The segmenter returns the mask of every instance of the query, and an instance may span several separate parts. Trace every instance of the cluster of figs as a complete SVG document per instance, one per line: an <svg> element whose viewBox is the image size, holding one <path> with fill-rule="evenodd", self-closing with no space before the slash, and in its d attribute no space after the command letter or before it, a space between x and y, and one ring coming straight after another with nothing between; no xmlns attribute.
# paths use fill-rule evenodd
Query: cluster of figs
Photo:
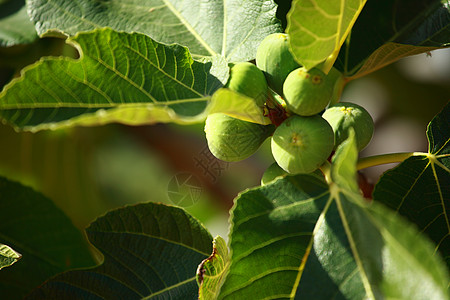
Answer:
<svg viewBox="0 0 450 300"><path fill-rule="evenodd" d="M297 63L289 49L288 34L276 33L267 36L258 47L256 57L256 65L249 62L236 63L231 66L229 79L225 87L253 99L256 103L273 122L269 125L265 125L244 121L222 113L215 113L208 116L205 125L205 131L209 149L216 158L230 162L240 161L255 153L264 141L271 136L272 153L276 163L272 168L291 174L310 173L318 169L330 156L337 146L347 138L351 127L354 131L358 149L362 150L371 140L374 128L373 120L368 112L361 106L346 102L338 102L343 86L342 74L333 67L327 75L318 68L306 69Z"/></svg>

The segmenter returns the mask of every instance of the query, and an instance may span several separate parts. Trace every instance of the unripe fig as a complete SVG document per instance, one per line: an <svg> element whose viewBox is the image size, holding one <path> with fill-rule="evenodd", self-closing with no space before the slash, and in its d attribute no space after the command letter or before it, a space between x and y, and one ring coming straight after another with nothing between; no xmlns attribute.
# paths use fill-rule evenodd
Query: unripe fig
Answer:
<svg viewBox="0 0 450 300"><path fill-rule="evenodd" d="M271 143L273 157L281 168L291 174L304 173L309 173L314 171L326 161L333 149L334 134L332 129L326 120L318 115L309 117L305 117L294 115L285 120L274 132Z"/></svg>
<svg viewBox="0 0 450 300"><path fill-rule="evenodd" d="M205 125L205 131L209 149L214 156L221 160L229 162L233 162L242 160L254 154L265 140L274 132L274 125L262 125L245 121L231 117L222 113L216 113L208 116Z"/></svg>
<svg viewBox="0 0 450 300"><path fill-rule="evenodd" d="M268 86L265 77L262 71L257 67L253 64L249 62L240 62L235 64L231 67L229 79L225 87L254 99L259 106L263 106L267 98Z"/></svg>
<svg viewBox="0 0 450 300"><path fill-rule="evenodd" d="M322 117L327 120L333 129L335 137L335 147L336 147L348 138L349 128L353 128L355 132L355 135L358 151L360 151L367 146L371 139L374 131L374 123L372 118L368 112L362 107L353 103L341 102L331 106L323 113Z"/></svg>
<svg viewBox="0 0 450 300"><path fill-rule="evenodd" d="M289 73L300 66L295 60L289 49L288 35L283 33L275 33L267 36L258 47L256 55L256 63L257 67L264 71L268 84L274 91L280 95L283 93L283 84Z"/></svg>
<svg viewBox="0 0 450 300"><path fill-rule="evenodd" d="M332 77L327 77L321 70L314 68L307 70L304 67L293 70L287 77L283 86L283 90L288 109L297 114L303 116L311 116L317 114L323 110L328 104L333 95L335 81Z"/></svg>
<svg viewBox="0 0 450 300"><path fill-rule="evenodd" d="M277 178L277 177L284 176L288 175L290 173L288 173L284 170L275 162L267 168L263 174L262 178L261 179L261 185L265 185Z"/></svg>

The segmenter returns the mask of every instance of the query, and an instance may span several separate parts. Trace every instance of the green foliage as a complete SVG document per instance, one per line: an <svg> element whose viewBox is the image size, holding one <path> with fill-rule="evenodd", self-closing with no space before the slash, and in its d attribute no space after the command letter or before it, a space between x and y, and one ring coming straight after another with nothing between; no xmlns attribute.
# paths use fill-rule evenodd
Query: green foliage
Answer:
<svg viewBox="0 0 450 300"><path fill-rule="evenodd" d="M12 265L19 260L22 256L20 253L18 253L8 246L3 244L0 244L0 270L5 267L7 267Z"/></svg>
<svg viewBox="0 0 450 300"><path fill-rule="evenodd" d="M450 207L450 125L450 104L447 104L439 114L429 124L427 132L429 143L429 153L415 155L407 159L395 168L385 173L381 178L374 191L373 196L375 200L384 204L401 214L417 225L424 233L436 243L436 248L445 258L447 265L450 266L450 227L449 223Z"/></svg>
<svg viewBox="0 0 450 300"><path fill-rule="evenodd" d="M214 239L213 246L213 251L212 255L203 261L199 266L197 273L197 281L199 285L199 300L216 299L226 275L227 275L230 261L230 257L227 245L225 240L219 236Z"/></svg>
<svg viewBox="0 0 450 300"><path fill-rule="evenodd" d="M6 47L21 44L25 44L30 43L37 39L37 34L32 22L30 22L27 12L27 9L24 0L11 0L7 1L0 1L0 47Z"/></svg>
<svg viewBox="0 0 450 300"><path fill-rule="evenodd" d="M334 137L332 129L328 123L321 117L316 115L311 117L292 116L285 121L275 130L271 144L273 156L280 167L289 173L293 174L313 172L325 162L331 153L334 143Z"/></svg>
<svg viewBox="0 0 450 300"><path fill-rule="evenodd" d="M47 198L41 194L19 184L0 177L0 228L0 240L22 255L22 259L11 266L0 271L0 286L1 294L9 299L20 299L38 285L50 277L69 269L92 266L94 262L87 245L79 231L74 227L69 219Z"/></svg>
<svg viewBox="0 0 450 300"><path fill-rule="evenodd" d="M151 37L156 41L169 44L176 43L187 46L194 56L210 56L221 55L231 62L252 60L255 56L257 47L262 39L269 34L281 31L281 26L275 16L276 7L272 0L223 0L204 2L195 0L183 1L172 1L146 0L137 2L131 1L125 3L121 0L115 0L104 2L100 2L93 0L83 0L76 3L70 1L28 0L27 2L31 17L39 34L44 34L49 30L57 29L72 36L81 31L87 31L102 27L110 27L114 30L128 32L139 32Z"/></svg>
<svg viewBox="0 0 450 300"><path fill-rule="evenodd" d="M104 260L101 265L93 269L71 271L57 276L33 292L27 299L66 299L70 297L89 299L100 297L107 299L115 298L126 299L138 299L159 297L173 299L196 299L197 287L195 274L198 264L212 253L212 237L201 224L182 209L153 203L147 203L127 207L112 211L92 223L86 230L89 239L94 246L103 253Z"/></svg>

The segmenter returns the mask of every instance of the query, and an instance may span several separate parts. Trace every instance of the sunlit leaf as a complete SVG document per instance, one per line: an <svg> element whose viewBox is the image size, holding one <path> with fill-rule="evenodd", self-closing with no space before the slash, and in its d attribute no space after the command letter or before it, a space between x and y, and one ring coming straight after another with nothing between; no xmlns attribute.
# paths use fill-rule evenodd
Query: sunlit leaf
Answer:
<svg viewBox="0 0 450 300"><path fill-rule="evenodd" d="M151 124L159 121L178 120L186 122L199 121L197 116L203 113L211 96L215 90L222 86L227 79L215 77L212 72L221 76L229 76L223 70L228 68L223 60L201 63L193 60L186 48L178 45L165 45L157 43L146 36L137 33L131 34L104 29L101 29L86 33L81 33L67 41L79 49L81 57L77 60L66 58L46 58L27 68L20 78L13 80L0 94L0 117L16 127L28 130L35 130L80 124L85 125L102 124L113 121L131 124ZM218 67L212 63L224 64Z"/></svg>
<svg viewBox="0 0 450 300"><path fill-rule="evenodd" d="M18 253L8 246L0 243L0 270L5 267L11 266L12 265L19 260L22 256L20 253Z"/></svg>
<svg viewBox="0 0 450 300"><path fill-rule="evenodd" d="M28 7L39 34L55 29L73 35L80 31L86 31L101 27L110 27L116 30L128 32L139 32L145 34L162 43L177 43L188 47L194 56L206 56L223 55L229 61L248 61L255 57L257 47L264 37L271 33L282 31L279 22L275 17L276 5L270 0L224 0L204 1L144 0L140 1L126 0L98 1L92 0L72 1L28 0Z"/></svg>
<svg viewBox="0 0 450 300"><path fill-rule="evenodd" d="M213 245L213 253L199 265L197 272L197 281L199 284L199 300L216 299L218 292L219 292L224 279L227 274L230 262L230 258L225 240L219 236L214 239Z"/></svg>
<svg viewBox="0 0 450 300"><path fill-rule="evenodd" d="M373 195L374 199L385 204L407 218L418 226L420 230L430 237L437 244L436 249L444 256L448 266L450 266L450 224L449 220L450 210L450 104L447 104L441 112L430 122L427 132L429 143L429 154L419 154L409 158L393 169L384 174L375 188Z"/></svg>
<svg viewBox="0 0 450 300"><path fill-rule="evenodd" d="M134 206L130 206L113 211L98 219L89 226L86 230L89 239L102 253L105 259L101 265L93 269L71 271L57 276L33 292L27 299L66 299L70 298L87 299L192 299L198 299L198 288L196 280L196 270L201 261L209 256L212 251L212 237L201 224L182 209L155 203L147 203Z"/></svg>
<svg viewBox="0 0 450 300"><path fill-rule="evenodd" d="M338 54L340 49L358 16L364 6L366 0L341 0L337 1L319 0L294 0L290 11L288 15L288 25L286 30L290 36L290 47L297 61L309 69L314 67L331 56L331 65L333 64Z"/></svg>
<svg viewBox="0 0 450 300"><path fill-rule="evenodd" d="M25 0L12 0L10 1L0 2L0 46L5 47L21 44L25 44L30 43L37 39L37 34L32 22L31 22L27 13L27 9L25 4Z"/></svg>
<svg viewBox="0 0 450 300"><path fill-rule="evenodd" d="M19 184L0 177L0 243L8 245L23 256L21 260L11 266L0 271L0 290L3 299L20 299L34 288L50 277L69 269L93 266L94 262L89 251L88 247L81 234L72 224L68 218L48 199L41 194Z"/></svg>

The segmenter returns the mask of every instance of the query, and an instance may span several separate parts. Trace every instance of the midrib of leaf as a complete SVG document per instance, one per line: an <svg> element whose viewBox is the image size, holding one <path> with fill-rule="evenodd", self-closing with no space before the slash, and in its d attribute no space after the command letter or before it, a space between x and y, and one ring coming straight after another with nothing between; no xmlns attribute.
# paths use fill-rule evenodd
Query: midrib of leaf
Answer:
<svg viewBox="0 0 450 300"><path fill-rule="evenodd" d="M148 299L152 299L152 298L161 294L167 291L169 291L173 289L188 283L196 280L196 278L195 276L188 279L178 283L165 288L157 292L152 294L149 296L142 298L144 300Z"/></svg>
<svg viewBox="0 0 450 300"><path fill-rule="evenodd" d="M209 53L213 56L217 54L203 39L187 21L173 6L168 0L162 0L165 4L171 11L186 27L191 33L202 45Z"/></svg>
<svg viewBox="0 0 450 300"><path fill-rule="evenodd" d="M333 198L331 192L328 200L324 208L319 217L312 234L311 237L310 241L306 249L304 256L300 265L298 269L297 270L297 276L290 295L290 299L294 299L296 295L296 292L300 283L301 277L308 258L314 242L314 238L320 228L324 222L326 213L327 213L330 206L333 201ZM327 193L329 192L328 190Z"/></svg>
<svg viewBox="0 0 450 300"><path fill-rule="evenodd" d="M336 197L335 199L340 217L350 245L356 264L360 273L364 288L365 289L369 299L375 299L374 292L373 292L367 275L358 252L356 248L356 244L354 240L350 229L349 224L344 211L342 205L339 193L336 193Z"/></svg>

